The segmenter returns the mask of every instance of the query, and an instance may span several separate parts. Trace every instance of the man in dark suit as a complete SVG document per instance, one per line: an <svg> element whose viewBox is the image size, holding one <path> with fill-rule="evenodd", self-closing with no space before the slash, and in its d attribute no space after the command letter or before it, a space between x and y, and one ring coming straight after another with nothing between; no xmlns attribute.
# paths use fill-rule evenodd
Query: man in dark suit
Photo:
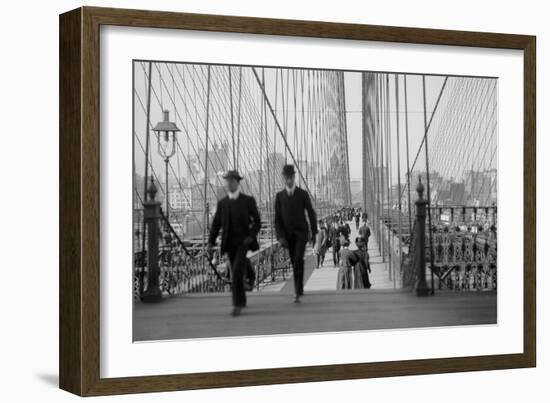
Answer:
<svg viewBox="0 0 550 403"><path fill-rule="evenodd" d="M246 299L244 279L248 264L247 254L248 250L254 251L259 249L257 238L261 225L260 217L255 199L240 192L239 183L242 178L237 171L231 170L224 175L227 196L218 201L217 207L209 234L208 249L211 253L221 228L221 254L227 253L231 268L233 316L239 316L242 308L246 305Z"/></svg>
<svg viewBox="0 0 550 403"><path fill-rule="evenodd" d="M371 232L370 227L369 227L367 222L365 221L359 229L359 231L358 232L360 237L364 240L365 246L367 249L368 251L368 243Z"/></svg>
<svg viewBox="0 0 550 403"><path fill-rule="evenodd" d="M293 165L285 165L282 172L285 182L285 189L277 193L275 203L275 224L277 236L281 245L289 249L290 258L292 262L295 291L295 297L294 302L298 303L303 293L304 267L304 256L306 244L309 238L314 246L317 229L317 219L308 193L295 185L295 171ZM309 224L306 219L306 211Z"/></svg>

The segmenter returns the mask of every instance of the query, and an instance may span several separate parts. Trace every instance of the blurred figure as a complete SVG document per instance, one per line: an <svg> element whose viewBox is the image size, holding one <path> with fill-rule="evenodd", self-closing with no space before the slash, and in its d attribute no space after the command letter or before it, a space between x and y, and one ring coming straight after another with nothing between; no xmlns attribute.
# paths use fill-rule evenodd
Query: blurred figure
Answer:
<svg viewBox="0 0 550 403"><path fill-rule="evenodd" d="M329 229L329 241L332 246L332 250L333 262L334 266L338 266L340 258L340 250L341 246L340 241L340 234L338 221L336 218Z"/></svg>
<svg viewBox="0 0 550 403"><path fill-rule="evenodd" d="M346 222L341 221L340 224L339 230L341 235L343 235L345 239L347 239L349 242L349 237L351 233L351 229L348 223Z"/></svg>
<svg viewBox="0 0 550 403"><path fill-rule="evenodd" d="M315 242L315 253L317 257L317 264L316 268L322 267L325 259L325 255L327 250L328 238L328 231L323 221L319 219L319 230L317 234L317 238Z"/></svg>
<svg viewBox="0 0 550 403"><path fill-rule="evenodd" d="M353 283L355 289L364 289L362 288L370 289L372 285L370 281L369 274L371 271L369 257L369 255L366 249L364 239L358 236L355 241L356 245L358 249L353 251L350 255L349 260L350 265L353 267Z"/></svg>
<svg viewBox="0 0 550 403"><path fill-rule="evenodd" d="M240 315L242 308L246 306L246 297L244 275L251 270L250 263L246 256L248 250L257 251L259 247L257 236L261 226L261 222L255 199L240 192L239 186L242 178L236 170L230 170L224 176L227 195L218 201L209 236L208 245L208 251L210 256L221 229L221 254L227 253L230 266L232 289L233 316Z"/></svg>
<svg viewBox="0 0 550 403"><path fill-rule="evenodd" d="M349 259L351 252L349 249L350 242L346 240L342 245L342 249L340 253L340 260L338 273L337 278L337 283L336 287L338 290L345 289L349 289L353 288L352 267Z"/></svg>
<svg viewBox="0 0 550 403"><path fill-rule="evenodd" d="M371 231L367 221L363 222L363 223L359 229L358 233L360 237L364 240L365 245L365 249L368 250L368 243L371 232Z"/></svg>
<svg viewBox="0 0 550 403"><path fill-rule="evenodd" d="M284 165L282 173L285 183L285 188L277 193L275 201L275 225L277 236L281 245L289 250L290 257L292 262L295 291L294 303L299 303L303 293L304 267L304 256L306 244L309 236L313 247L317 233L317 219L308 192L295 185L295 170L293 165ZM310 224L308 229L308 219Z"/></svg>

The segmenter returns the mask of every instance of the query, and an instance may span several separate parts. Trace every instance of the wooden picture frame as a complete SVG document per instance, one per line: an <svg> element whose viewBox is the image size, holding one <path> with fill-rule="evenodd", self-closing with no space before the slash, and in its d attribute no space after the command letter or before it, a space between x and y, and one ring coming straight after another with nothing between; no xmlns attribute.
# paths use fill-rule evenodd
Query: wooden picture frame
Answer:
<svg viewBox="0 0 550 403"><path fill-rule="evenodd" d="M536 130L536 42L534 36L319 22L134 10L84 7L60 15L60 189L60 345L60 388L82 396L148 392L335 380L532 367L536 365ZM99 117L100 29L101 25L159 28L359 40L523 50L524 65L524 291L523 354L512 354L333 365L117 378L100 378L100 289L99 266L100 227L99 203L100 178Z"/></svg>

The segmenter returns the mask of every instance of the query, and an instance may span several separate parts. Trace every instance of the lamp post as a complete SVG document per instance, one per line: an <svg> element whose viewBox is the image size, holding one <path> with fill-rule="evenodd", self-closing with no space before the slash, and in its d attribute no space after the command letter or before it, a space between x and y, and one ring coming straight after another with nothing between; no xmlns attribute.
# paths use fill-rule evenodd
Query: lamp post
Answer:
<svg viewBox="0 0 550 403"><path fill-rule="evenodd" d="M143 202L144 210L144 218L147 234L147 265L148 269L147 274L147 290L142 293L142 301L147 303L152 302L157 302L163 299L159 281L160 271L158 255L159 251L159 222L161 217L160 212L160 202L155 199L157 189L152 177L149 185L147 191L149 197Z"/></svg>
<svg viewBox="0 0 550 403"><path fill-rule="evenodd" d="M176 148L176 138L175 133L180 131L180 130L175 123L169 120L169 110L163 110L163 121L160 121L153 129L156 135L157 139L159 155L164 159L165 165L165 176L166 216L167 220L169 220L169 196L168 173L168 169L169 159L175 154Z"/></svg>
<svg viewBox="0 0 550 403"><path fill-rule="evenodd" d="M426 254L425 237L426 215L427 217L426 207L428 203L426 199L423 199L424 187L419 176L419 182L416 189L418 194L418 198L415 203L416 207L416 217L417 223L416 228L415 251L414 262L416 273L416 281L415 288L417 296L427 296L430 290L429 289L426 280Z"/></svg>

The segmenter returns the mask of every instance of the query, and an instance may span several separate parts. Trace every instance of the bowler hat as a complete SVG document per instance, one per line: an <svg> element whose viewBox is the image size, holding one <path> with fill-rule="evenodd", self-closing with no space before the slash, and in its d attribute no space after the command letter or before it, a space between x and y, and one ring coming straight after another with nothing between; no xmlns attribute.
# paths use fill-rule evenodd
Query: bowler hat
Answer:
<svg viewBox="0 0 550 403"><path fill-rule="evenodd" d="M296 174L295 169L293 165L289 164L285 165L284 164L282 174L285 176L291 176Z"/></svg>
<svg viewBox="0 0 550 403"><path fill-rule="evenodd" d="M229 170L223 175L223 179L234 178L239 181L243 179L243 178L239 173L237 170Z"/></svg>

